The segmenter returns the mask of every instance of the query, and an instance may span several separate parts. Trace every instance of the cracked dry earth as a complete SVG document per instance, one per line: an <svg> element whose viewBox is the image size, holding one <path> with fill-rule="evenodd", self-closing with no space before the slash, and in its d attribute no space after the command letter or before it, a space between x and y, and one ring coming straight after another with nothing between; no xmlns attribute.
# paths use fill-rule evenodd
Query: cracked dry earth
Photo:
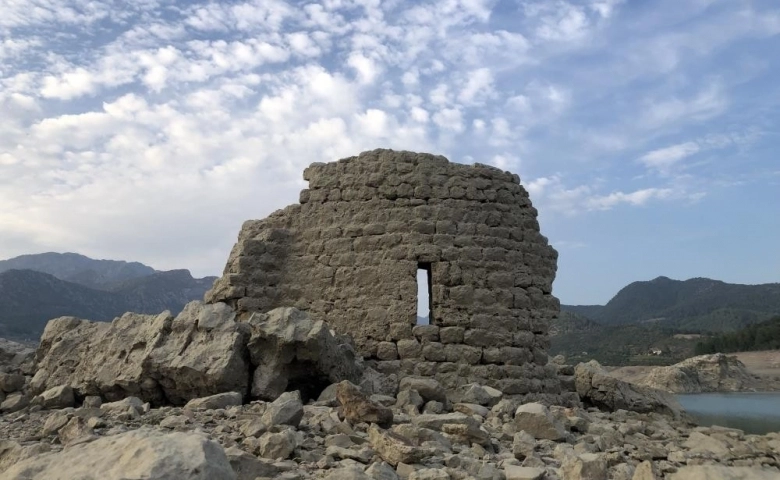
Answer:
<svg viewBox="0 0 780 480"><path fill-rule="evenodd" d="M286 392L273 402L241 403L241 394L227 393L190 401L186 406L153 408L132 397L102 405L98 397L87 397L78 408L58 408L51 396L47 410L40 403L0 416L0 480L140 479L337 480L440 480L613 479L617 480L684 479L780 479L780 434L748 435L738 430L715 427L703 429L658 413L642 414L621 410L614 412L519 403L490 388L475 386L460 404L434 400L443 390L433 380L399 392L396 396L367 396L347 381L327 388L316 402L303 405L298 392Z"/></svg>

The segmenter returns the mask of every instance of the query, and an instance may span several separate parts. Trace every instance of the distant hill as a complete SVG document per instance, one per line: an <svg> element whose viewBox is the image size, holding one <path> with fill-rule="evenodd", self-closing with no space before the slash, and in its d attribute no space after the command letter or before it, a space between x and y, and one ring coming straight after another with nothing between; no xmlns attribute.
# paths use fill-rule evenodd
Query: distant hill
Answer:
<svg viewBox="0 0 780 480"><path fill-rule="evenodd" d="M634 282L623 288L605 305L562 305L562 309L582 316L604 325L648 324L653 323L675 329L719 332L733 330L749 324L760 322L780 313L780 283L753 285L732 284L705 278L695 278L683 281L673 280L666 277L659 277L653 280Z"/></svg>
<svg viewBox="0 0 780 480"><path fill-rule="evenodd" d="M217 277L193 278L188 270L157 271L141 263L104 260L95 260L76 254L43 254L23 256L0 262L0 337L37 340L49 319L67 315L98 321L109 321L127 311L153 314L168 310L176 314L190 301L202 298ZM31 267L27 269L8 269L9 264Z"/></svg>
<svg viewBox="0 0 780 480"><path fill-rule="evenodd" d="M766 321L780 314L780 284L741 285L703 278L680 281L658 276L655 280L635 282L623 288L605 305L562 305L560 317L551 324L551 355L564 354L573 362L592 359L611 365L640 364L670 364L693 355L697 343L713 333L730 332Z"/></svg>
<svg viewBox="0 0 780 480"><path fill-rule="evenodd" d="M550 328L549 333L551 337L554 337L571 333L580 333L588 331L601 329L602 325L581 315L568 311L562 310L558 318L554 320Z"/></svg>
<svg viewBox="0 0 780 480"><path fill-rule="evenodd" d="M109 290L123 282L155 274L157 270L138 262L131 262L111 260L97 260L75 253L62 253L48 252L48 253L24 255L0 261L0 273L10 270L30 270L47 273L63 280L100 290Z"/></svg>

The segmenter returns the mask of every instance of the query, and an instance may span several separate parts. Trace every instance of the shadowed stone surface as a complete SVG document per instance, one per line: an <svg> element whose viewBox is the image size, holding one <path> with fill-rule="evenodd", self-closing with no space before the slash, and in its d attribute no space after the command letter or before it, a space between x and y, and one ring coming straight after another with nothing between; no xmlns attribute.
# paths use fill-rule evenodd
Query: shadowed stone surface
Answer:
<svg viewBox="0 0 780 480"><path fill-rule="evenodd" d="M206 302L225 302L233 306L241 319L282 306L293 306L323 320L339 333L352 335L361 354L377 363L382 372L434 377L449 389L471 383L486 384L511 395L557 398L561 388L553 367L547 366L548 324L559 312L559 301L550 293L556 270L557 253L538 230L537 214L517 176L486 165L465 165L452 163L442 156L387 150L374 150L333 163L314 163L303 173L310 186L300 194L300 203L275 212L266 219L245 221L221 278L206 295ZM431 326L416 329L417 291L416 274L419 267L431 270Z"/></svg>

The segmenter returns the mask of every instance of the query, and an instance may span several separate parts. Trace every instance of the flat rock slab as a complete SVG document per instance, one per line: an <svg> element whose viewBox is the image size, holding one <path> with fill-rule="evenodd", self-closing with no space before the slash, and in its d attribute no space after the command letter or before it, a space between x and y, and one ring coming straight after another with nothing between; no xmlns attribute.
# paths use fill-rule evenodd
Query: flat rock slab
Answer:
<svg viewBox="0 0 780 480"><path fill-rule="evenodd" d="M163 434L157 431L143 429L101 438L90 443L76 445L57 453L44 454L21 461L3 473L3 480L119 480L137 478L152 480L186 479L191 480L236 480L236 475L233 471L222 447L203 435L192 433L171 433Z"/></svg>
<svg viewBox="0 0 780 480"><path fill-rule="evenodd" d="M777 470L745 467L731 467L716 465L701 465L697 466L686 466L681 468L675 473L671 475L670 480L776 480L779 478Z"/></svg>

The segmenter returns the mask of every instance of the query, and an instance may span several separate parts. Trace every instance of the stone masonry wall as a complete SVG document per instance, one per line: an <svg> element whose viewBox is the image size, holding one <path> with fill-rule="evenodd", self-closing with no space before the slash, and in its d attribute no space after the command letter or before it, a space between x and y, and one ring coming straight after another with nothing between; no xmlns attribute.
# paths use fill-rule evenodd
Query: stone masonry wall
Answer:
<svg viewBox="0 0 780 480"><path fill-rule="evenodd" d="M267 310L280 306L294 306L328 322L337 332L351 335L363 356L376 361L380 370L435 377L450 389L473 381L491 385L509 394L556 395L561 390L553 365L547 365L548 325L559 310L559 301L550 293L556 270L557 253L540 233L536 213L518 176L483 164L467 165L452 163L442 156L379 149L331 163L314 163L303 172L310 188L301 192L300 203L275 212L266 219L246 221L221 277L206 296L208 302L226 301L241 314ZM422 265L430 265L431 277L432 318L430 326L416 326L417 294L416 270Z"/></svg>

